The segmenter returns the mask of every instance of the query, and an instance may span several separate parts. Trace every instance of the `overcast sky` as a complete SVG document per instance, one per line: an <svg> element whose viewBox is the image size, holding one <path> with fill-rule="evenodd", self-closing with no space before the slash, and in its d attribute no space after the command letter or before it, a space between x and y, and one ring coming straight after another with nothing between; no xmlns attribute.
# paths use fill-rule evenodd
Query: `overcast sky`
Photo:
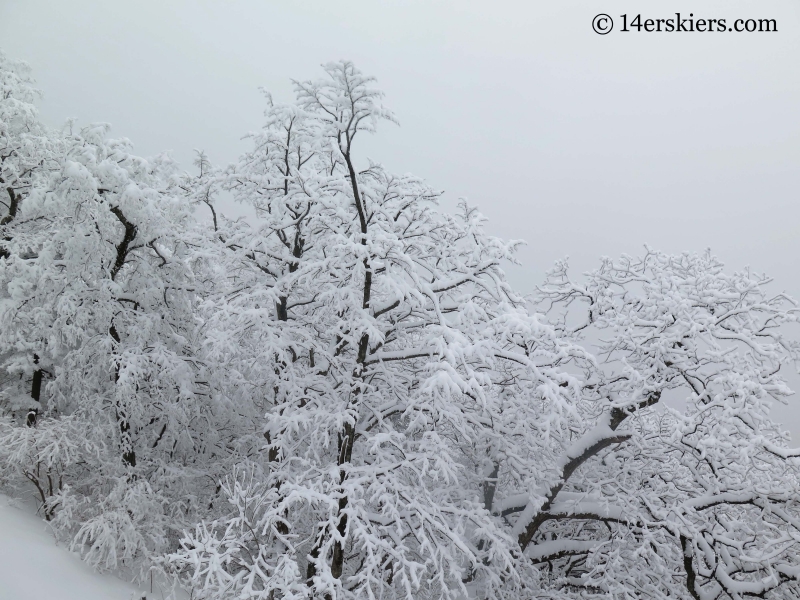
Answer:
<svg viewBox="0 0 800 600"><path fill-rule="evenodd" d="M362 140L363 153L394 171L418 174L445 191L448 204L464 196L490 217L490 231L504 237L528 240L520 257L525 267L508 270L514 285L530 292L555 259L569 254L577 272L594 267L598 257L640 252L644 244L669 252L712 250L734 270L747 266L775 277L775 286L800 298L800 4L797 0L661 2L595 0L579 2L423 1L116 0L0 0L0 46L9 56L28 60L45 95L41 115L54 126L73 116L81 122L110 121L115 135L130 137L141 155L167 150L189 169L193 148L204 148L215 163L232 162L244 147L240 137L261 124L264 104L258 88L264 86L280 100L291 99L291 80L319 77L320 63L345 58L377 78L402 126L384 125L376 137ZM622 33L619 15L666 18L677 12L697 18L771 18L777 21L778 33ZM606 12L617 22L613 32L601 37L592 31L592 18ZM776 411L800 441L800 400L794 408Z"/></svg>

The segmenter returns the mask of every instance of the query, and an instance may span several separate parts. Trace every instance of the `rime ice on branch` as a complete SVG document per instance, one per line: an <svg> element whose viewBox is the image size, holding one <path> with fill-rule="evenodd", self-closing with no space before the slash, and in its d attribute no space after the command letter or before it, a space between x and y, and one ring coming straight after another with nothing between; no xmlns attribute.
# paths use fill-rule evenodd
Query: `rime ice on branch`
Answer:
<svg viewBox="0 0 800 600"><path fill-rule="evenodd" d="M798 346L790 337L798 312L790 298L769 292L769 280L746 271L729 274L711 254L668 255L648 250L643 257L608 260L577 282L560 261L532 300L510 288L502 269L519 244L489 236L481 213L463 202L454 216L437 209L439 193L412 175L397 175L358 154L361 138L392 117L373 81L348 62L328 64L320 81L295 82L295 102L283 105L267 97L266 123L249 137L250 148L235 164L218 169L199 151L194 175L183 173L166 157L138 158L127 139L111 139L105 124L56 133L41 126L32 103L36 95L24 66L0 58L0 154L3 182L0 270L0 463L5 484L28 484L59 533L96 568L129 569L141 578L152 568L175 574L203 599L625 598L668 599L796 598L800 592L799 457L769 417L769 405L791 394L781 376L798 360ZM220 194L250 206L255 217L231 221L220 208Z"/></svg>

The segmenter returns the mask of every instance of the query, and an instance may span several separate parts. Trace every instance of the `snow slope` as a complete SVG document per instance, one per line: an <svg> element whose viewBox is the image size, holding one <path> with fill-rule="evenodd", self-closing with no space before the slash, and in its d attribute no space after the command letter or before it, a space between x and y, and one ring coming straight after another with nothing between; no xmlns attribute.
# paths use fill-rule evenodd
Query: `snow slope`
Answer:
<svg viewBox="0 0 800 600"><path fill-rule="evenodd" d="M0 600L138 600L145 597L149 600L158 600L163 596L158 592L151 594L111 575L99 575L68 550L57 545L45 522L25 509L16 507L6 496L0 495Z"/></svg>

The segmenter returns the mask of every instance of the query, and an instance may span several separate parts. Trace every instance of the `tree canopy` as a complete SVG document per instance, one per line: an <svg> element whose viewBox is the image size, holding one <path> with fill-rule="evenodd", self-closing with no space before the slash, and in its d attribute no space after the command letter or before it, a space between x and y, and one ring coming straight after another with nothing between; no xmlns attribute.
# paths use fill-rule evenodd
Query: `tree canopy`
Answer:
<svg viewBox="0 0 800 600"><path fill-rule="evenodd" d="M800 314L793 299L771 290L769 278L749 271L730 272L710 253L670 255L647 248L640 256L603 259L597 269L576 279L561 260L531 297L510 287L502 267L515 262L516 242L492 237L478 208L461 201L455 215L438 208L441 193L413 175L398 175L358 155L360 139L393 118L372 78L347 61L325 64L321 80L294 82L295 100L285 105L268 98L264 125L249 136L249 150L231 165L215 166L199 151L191 174L165 156L138 158L128 140L112 138L105 123L54 131L40 122L29 68L0 54L0 405L0 461L3 486L20 494L33 493L60 537L97 569L120 570L140 579L153 570L176 578L198 598L223 600L448 598L787 599L800 595L800 456L768 411L791 395L782 375L798 364L800 349L790 330ZM248 205L252 218L230 219L223 210L226 198Z"/></svg>

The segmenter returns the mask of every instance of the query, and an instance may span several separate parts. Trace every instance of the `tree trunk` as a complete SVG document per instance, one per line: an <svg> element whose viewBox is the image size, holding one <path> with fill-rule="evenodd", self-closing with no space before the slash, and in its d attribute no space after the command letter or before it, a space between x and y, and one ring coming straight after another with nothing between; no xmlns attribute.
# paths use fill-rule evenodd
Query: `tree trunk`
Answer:
<svg viewBox="0 0 800 600"><path fill-rule="evenodd" d="M115 407L116 417L119 426L120 434L120 441L122 452L122 460L125 465L132 468L136 466L136 456L130 433L130 425L127 414L118 400ZM121 342L120 337L113 323L108 332L117 345ZM119 364L115 365L114 381L116 385L119 379Z"/></svg>
<svg viewBox="0 0 800 600"><path fill-rule="evenodd" d="M37 404L28 411L26 422L27 427L35 427L38 415L41 395L41 389L43 377L43 370L41 369L34 370L31 388L31 399ZM34 364L39 364L39 359L38 355L34 354Z"/></svg>

